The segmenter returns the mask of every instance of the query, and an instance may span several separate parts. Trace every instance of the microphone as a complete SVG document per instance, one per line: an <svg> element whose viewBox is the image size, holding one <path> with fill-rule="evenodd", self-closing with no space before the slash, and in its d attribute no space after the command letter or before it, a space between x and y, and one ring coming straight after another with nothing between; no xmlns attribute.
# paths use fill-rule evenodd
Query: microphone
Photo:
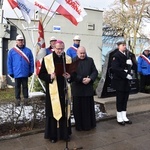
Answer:
<svg viewBox="0 0 150 150"><path fill-rule="evenodd" d="M60 56L62 56L64 59L65 55L65 52L62 52Z"/></svg>

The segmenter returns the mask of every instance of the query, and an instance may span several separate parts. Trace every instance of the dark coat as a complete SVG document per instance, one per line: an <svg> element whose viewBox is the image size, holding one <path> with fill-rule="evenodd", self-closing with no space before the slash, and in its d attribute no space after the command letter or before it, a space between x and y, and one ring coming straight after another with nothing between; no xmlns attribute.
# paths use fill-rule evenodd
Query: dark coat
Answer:
<svg viewBox="0 0 150 150"><path fill-rule="evenodd" d="M39 78L45 81L46 87L46 101L45 105L46 111L46 117L45 130L45 134L44 138L53 140L52 139L56 140L60 139L64 140L68 139L68 136L71 135L71 122L69 118L67 122L66 121L66 116L65 111L66 107L65 92L64 87L66 90L66 81L62 75L62 74L60 75L56 74L57 83L58 87L58 90L60 102L62 112L62 116L60 120L59 121L59 130L58 128L56 119L53 118L52 107L50 98L49 85L53 83L50 78L51 77L50 74L49 75L45 66L45 61L43 60L41 68L39 75ZM62 64L65 60L63 61L62 55L61 57L58 57L55 52L49 55L53 55L54 64L55 66L55 71L58 66L55 65L59 64Z"/></svg>
<svg viewBox="0 0 150 150"><path fill-rule="evenodd" d="M72 95L75 96L92 96L94 95L93 84L93 83L97 77L98 73L98 72L95 66L93 59L89 57L87 57L83 60L82 60L77 57L76 56L73 60L73 62L78 61L78 65L75 73L72 74L71 79L73 81L71 85ZM83 78L84 78L87 77L91 78L91 79L90 83L86 85L82 83Z"/></svg>
<svg viewBox="0 0 150 150"><path fill-rule="evenodd" d="M113 56L112 58L112 62L111 66L113 74L112 83L112 87L117 90L120 91L129 91L130 89L130 81L126 78L128 73L129 72L124 71L129 69L128 68L128 67L126 63L127 57L127 56L122 53L118 50Z"/></svg>
<svg viewBox="0 0 150 150"><path fill-rule="evenodd" d="M48 75L47 68L46 70L44 59L43 60L41 68L39 75L39 78L43 80L44 82L45 80L46 88L46 101L45 105L46 109L46 116L50 116L51 117L53 116L51 103L49 89L49 84L52 84L51 77L49 73ZM60 100L60 101L62 112L63 118L65 115L65 96L64 89L65 85L63 84L65 84L65 80L63 76L56 76L57 80L58 89ZM52 54L49 55L53 55L54 65L56 65L58 63L63 63L62 55L61 57L58 57L55 53L54 51Z"/></svg>

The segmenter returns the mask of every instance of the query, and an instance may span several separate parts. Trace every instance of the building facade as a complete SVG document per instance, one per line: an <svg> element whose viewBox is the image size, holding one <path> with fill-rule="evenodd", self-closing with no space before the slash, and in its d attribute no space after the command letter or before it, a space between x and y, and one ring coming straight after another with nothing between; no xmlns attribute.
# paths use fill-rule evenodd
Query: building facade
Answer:
<svg viewBox="0 0 150 150"><path fill-rule="evenodd" d="M47 48L49 45L49 41L51 36L55 36L56 38L64 41L65 45L65 50L67 50L73 43L73 37L78 34L81 38L81 46L83 46L86 48L88 56L92 57L94 59L96 66L99 71L101 71L102 65L101 55L102 41L102 21L103 23L102 17L103 11L93 9L85 8L87 14L84 18L82 22L81 22L76 26L74 25L68 20L62 16L58 14L55 15L50 21L48 16L43 24L44 28L44 34L46 46ZM29 25L23 20L14 19L8 18L9 20L8 29L10 34L10 38L4 38L2 36L2 52L3 58L2 62L3 66L2 71L2 75L7 75L7 56L8 50L14 46L15 46L15 38L17 34L24 34L26 46L29 47L35 54L36 45L38 37L38 32L37 28L38 24L38 20L32 20L31 24ZM7 76L8 83L12 82L10 81Z"/></svg>

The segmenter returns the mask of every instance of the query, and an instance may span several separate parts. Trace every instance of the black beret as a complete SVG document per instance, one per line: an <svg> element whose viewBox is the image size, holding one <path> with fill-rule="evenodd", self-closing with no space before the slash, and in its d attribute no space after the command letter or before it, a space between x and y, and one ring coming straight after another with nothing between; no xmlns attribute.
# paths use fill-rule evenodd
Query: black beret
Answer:
<svg viewBox="0 0 150 150"><path fill-rule="evenodd" d="M116 43L118 46L122 44L126 44L126 41L119 41Z"/></svg>

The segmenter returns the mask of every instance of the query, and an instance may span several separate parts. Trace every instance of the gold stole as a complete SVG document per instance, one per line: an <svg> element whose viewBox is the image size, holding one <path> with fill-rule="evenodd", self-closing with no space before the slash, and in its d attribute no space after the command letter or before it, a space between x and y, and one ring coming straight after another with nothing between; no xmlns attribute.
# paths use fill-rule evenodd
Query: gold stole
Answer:
<svg viewBox="0 0 150 150"><path fill-rule="evenodd" d="M51 104L52 106L53 116L58 122L62 116L62 112L60 102L58 90L57 80L56 78L54 79L52 84L49 84L49 89ZM53 58L53 54L51 54L44 57L45 66L47 70L48 74L50 74L54 73L55 69ZM70 59L72 58L66 55L66 64L71 64L72 60ZM70 105L68 108L68 119L70 116ZM68 90L69 92L67 93L70 93L70 85L68 85ZM69 100L71 98L71 94L67 94L70 96L68 96Z"/></svg>

